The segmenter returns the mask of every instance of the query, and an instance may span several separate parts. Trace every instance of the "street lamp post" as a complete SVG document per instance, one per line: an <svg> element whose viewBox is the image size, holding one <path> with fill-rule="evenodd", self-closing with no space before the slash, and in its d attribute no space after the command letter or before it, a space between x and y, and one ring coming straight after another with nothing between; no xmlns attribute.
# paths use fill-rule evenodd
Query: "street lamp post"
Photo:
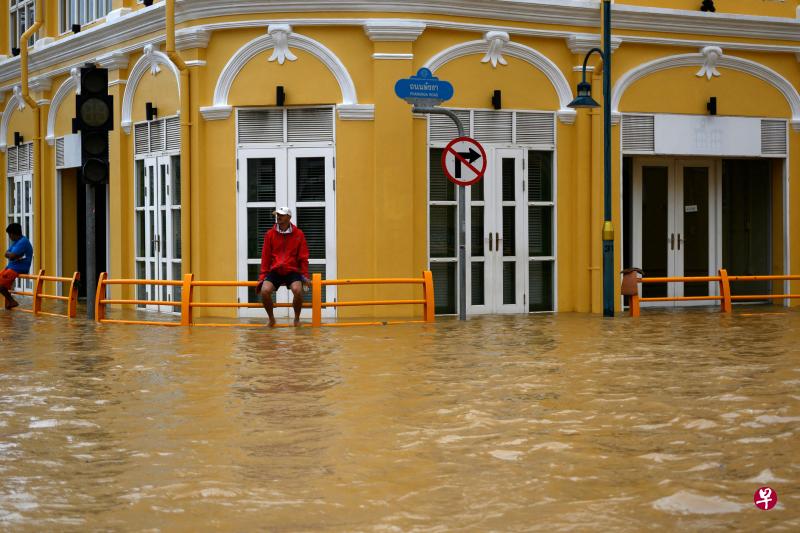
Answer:
<svg viewBox="0 0 800 533"><path fill-rule="evenodd" d="M591 85L586 80L586 68L589 57L596 52L601 55L603 64L603 100L604 122L604 221L602 233L603 247L603 316L608 317L614 317L614 229L612 221L611 190L611 87L610 83L611 75L611 13L610 0L603 0L603 50L596 48L591 49L586 55L583 63L582 82L578 85L577 96L568 106L574 108L595 108L600 106L591 96Z"/></svg>

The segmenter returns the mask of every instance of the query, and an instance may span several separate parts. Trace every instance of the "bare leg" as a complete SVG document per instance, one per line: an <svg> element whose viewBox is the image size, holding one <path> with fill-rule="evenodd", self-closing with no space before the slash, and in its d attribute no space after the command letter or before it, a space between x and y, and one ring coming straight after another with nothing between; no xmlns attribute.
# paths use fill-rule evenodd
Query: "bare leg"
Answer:
<svg viewBox="0 0 800 533"><path fill-rule="evenodd" d="M5 299L5 309L11 309L19 305L19 304L12 296L9 291L5 288L0 288L0 294L2 294Z"/></svg>
<svg viewBox="0 0 800 533"><path fill-rule="evenodd" d="M294 326L300 326L300 315L302 310L303 298L303 287L302 282L296 281L290 285L290 289L293 295L293 306L295 318L294 319Z"/></svg>
<svg viewBox="0 0 800 533"><path fill-rule="evenodd" d="M261 292L262 305L263 305L268 315L268 324L270 327L274 327L276 322L274 316L272 295L275 291L274 285L269 281L265 280L262 285Z"/></svg>

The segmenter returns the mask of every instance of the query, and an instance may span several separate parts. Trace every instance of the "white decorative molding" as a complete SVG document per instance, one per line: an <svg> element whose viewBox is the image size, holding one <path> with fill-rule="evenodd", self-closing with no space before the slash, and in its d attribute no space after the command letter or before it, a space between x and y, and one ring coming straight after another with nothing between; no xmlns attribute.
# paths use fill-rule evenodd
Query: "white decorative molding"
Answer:
<svg viewBox="0 0 800 533"><path fill-rule="evenodd" d="M510 41L509 33L503 32L491 31L484 34L484 39L488 44L488 49L486 54L481 60L482 63L490 62L495 69L498 63L502 65L507 65L507 61L502 57L503 49Z"/></svg>
<svg viewBox="0 0 800 533"><path fill-rule="evenodd" d="M792 83L775 71L759 63L734 56L724 55L718 58L717 66L731 69L751 75L773 86L786 98L791 110L791 115L790 123L795 131L800 131L800 95ZM618 123L620 117L619 106L624 93L637 81L657 72L674 68L698 66L703 66L707 58L701 53L670 56L654 60L640 65L632 69L619 78L612 91L612 119L614 123Z"/></svg>
<svg viewBox="0 0 800 533"><path fill-rule="evenodd" d="M701 77L706 76L709 81L713 77L719 77L720 73L717 69L717 65L723 54L721 47L711 46L707 46L702 49L700 53L704 56L705 59L702 67L696 74L697 77Z"/></svg>
<svg viewBox="0 0 800 533"><path fill-rule="evenodd" d="M110 11L105 18L106 22L111 23L116 21L123 17L128 15L133 11L129 8L121 8Z"/></svg>
<svg viewBox="0 0 800 533"><path fill-rule="evenodd" d="M187 60L189 61L184 61L185 64L190 67L202 67L207 65L207 62L204 60Z"/></svg>
<svg viewBox="0 0 800 533"><path fill-rule="evenodd" d="M48 99L38 99L40 100L36 100L37 107L38 106L42 106L40 107L46 106L50 104L50 100Z"/></svg>
<svg viewBox="0 0 800 533"><path fill-rule="evenodd" d="M583 70L583 65L577 65L572 68L573 72L578 72L582 73L584 69ZM595 71L595 67L590 65L587 65L585 70L587 71L585 72L593 72Z"/></svg>
<svg viewBox="0 0 800 533"><path fill-rule="evenodd" d="M374 104L341 104L337 105L340 120L374 120L375 107Z"/></svg>
<svg viewBox="0 0 800 533"><path fill-rule="evenodd" d="M36 91L49 91L52 86L52 79L48 77L44 76L34 78L30 79L28 86L29 90Z"/></svg>
<svg viewBox="0 0 800 533"><path fill-rule="evenodd" d="M54 43L55 39L51 37L44 37L37 39L34 43L33 47L33 51L40 51L46 48Z"/></svg>
<svg viewBox="0 0 800 533"><path fill-rule="evenodd" d="M557 112L557 116L562 123L573 124L577 114L575 110L567 106L573 100L573 94L569 83L559 68L548 58L539 52L529 47L509 41L504 47L503 52L507 55L525 61L542 72L552 84L558 96L560 108ZM465 56L477 54L484 54L488 52L489 44L484 40L471 41L456 45L442 51L427 61L424 66L434 72L451 61Z"/></svg>
<svg viewBox="0 0 800 533"><path fill-rule="evenodd" d="M213 105L208 107L201 108L201 112L207 120L216 120L225 119L230 116L231 108L228 102L230 91L234 81L246 64L257 55L268 50L275 48L275 38L268 33L243 45L231 58L221 72L215 87ZM287 39L287 44L311 54L322 62L330 71L339 85L342 95L342 105L349 105L358 104L355 85L349 73L343 63L333 52L317 41L302 35L291 33Z"/></svg>
<svg viewBox="0 0 800 533"><path fill-rule="evenodd" d="M124 79L118 79L109 82L108 85L109 89L119 85L126 85L128 80Z"/></svg>
<svg viewBox="0 0 800 533"><path fill-rule="evenodd" d="M373 53L371 58L378 60L414 60L414 54L410 53Z"/></svg>
<svg viewBox="0 0 800 533"><path fill-rule="evenodd" d="M13 88L14 94L8 102L3 112L0 122L0 151L5 152L7 147L6 141L8 133L8 128L11 117L16 110L22 111L24 109L25 103L18 85Z"/></svg>
<svg viewBox="0 0 800 533"><path fill-rule="evenodd" d="M426 28L426 24L421 22L406 20L380 19L370 19L364 22L364 31L372 42L384 41L411 42L416 41Z"/></svg>
<svg viewBox="0 0 800 533"><path fill-rule="evenodd" d="M118 51L112 52L99 56L96 61L99 66L110 70L120 70L127 69L129 65L129 54Z"/></svg>
<svg viewBox="0 0 800 533"><path fill-rule="evenodd" d="M211 31L203 28L187 28L176 31L175 42L176 50L198 49L196 48L206 49L210 40L212 33Z"/></svg>
<svg viewBox="0 0 800 533"><path fill-rule="evenodd" d="M58 113L61 105L68 95L79 87L79 78L69 76L58 88L52 98L51 104L48 111L46 135L45 139L49 145L53 145L55 141L55 127ZM78 70L77 68L72 70Z"/></svg>
<svg viewBox="0 0 800 533"><path fill-rule="evenodd" d="M599 48L602 50L603 45L601 37L599 35L591 34L575 34L570 36L566 39L568 47L573 54L580 55L584 55L589 52L592 48ZM623 38L616 36L611 36L611 50L612 54L616 51L623 42Z"/></svg>
<svg viewBox="0 0 800 533"><path fill-rule="evenodd" d="M287 59L290 61L296 61L297 57L289 50L289 37L292 33L292 27L287 24L277 24L268 26L267 33L273 38L274 46L273 52L268 61L272 62L277 60L280 65L283 65Z"/></svg>
<svg viewBox="0 0 800 533"><path fill-rule="evenodd" d="M81 76L80 69L76 67L70 68L70 77L73 81L75 85L75 89L76 95L81 95Z"/></svg>
<svg viewBox="0 0 800 533"><path fill-rule="evenodd" d="M200 110L201 115L207 120L222 120L227 119L230 115L232 111L232 106L215 106L201 107Z"/></svg>
<svg viewBox="0 0 800 533"><path fill-rule="evenodd" d="M130 71L128 80L124 91L121 114L121 125L125 133L130 133L132 122L132 109L135 92L143 76L149 71L154 75L160 71L159 65L163 65L171 71L175 78L179 97L179 102L181 97L180 90L180 72L165 53L158 51L154 45L147 45L144 49L144 53L139 59Z"/></svg>

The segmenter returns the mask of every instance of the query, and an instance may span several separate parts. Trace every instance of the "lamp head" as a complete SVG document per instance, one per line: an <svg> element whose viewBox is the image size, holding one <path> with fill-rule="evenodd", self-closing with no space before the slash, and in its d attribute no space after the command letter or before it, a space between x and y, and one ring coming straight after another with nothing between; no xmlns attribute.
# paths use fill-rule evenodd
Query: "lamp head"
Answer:
<svg viewBox="0 0 800 533"><path fill-rule="evenodd" d="M578 109L576 108L597 108L601 106L591 97L591 84L585 81L583 81L577 85L577 96L567 107Z"/></svg>

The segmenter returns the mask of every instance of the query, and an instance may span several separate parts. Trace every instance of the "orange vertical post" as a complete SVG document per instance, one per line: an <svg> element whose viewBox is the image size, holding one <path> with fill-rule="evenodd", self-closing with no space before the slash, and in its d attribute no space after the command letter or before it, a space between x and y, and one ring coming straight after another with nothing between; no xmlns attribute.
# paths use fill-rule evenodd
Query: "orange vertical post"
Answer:
<svg viewBox="0 0 800 533"><path fill-rule="evenodd" d="M630 315L632 317L640 317L640 298L638 294L631 296L629 305Z"/></svg>
<svg viewBox="0 0 800 533"><path fill-rule="evenodd" d="M720 293L722 297L721 306L721 311L727 313L732 313L732 306L730 284L729 276L726 269L720 269L719 274L721 278L720 283Z"/></svg>
<svg viewBox="0 0 800 533"><path fill-rule="evenodd" d="M38 314L40 310L41 304L41 295L43 287L43 282L41 277L45 275L45 269L40 269L38 273L34 284L33 295L32 311L34 315Z"/></svg>
<svg viewBox="0 0 800 533"><path fill-rule="evenodd" d="M181 294L181 326L189 326L193 324L192 307L191 305L193 296L193 274L188 272L184 277Z"/></svg>
<svg viewBox="0 0 800 533"><path fill-rule="evenodd" d="M322 281L320 273L314 273L312 276L312 327L321 327L322 297Z"/></svg>
<svg viewBox="0 0 800 533"><path fill-rule="evenodd" d="M425 305L424 303L424 318L426 322L435 322L435 310L434 289L432 272L426 269L423 273L424 284L423 284Z"/></svg>
<svg viewBox="0 0 800 533"><path fill-rule="evenodd" d="M95 304L95 321L100 322L105 319L105 304L101 303L104 298L105 300L105 282L108 276L106 272L102 272L99 277L96 291Z"/></svg>
<svg viewBox="0 0 800 533"><path fill-rule="evenodd" d="M75 272L72 278L69 289L68 312L67 314L69 318L75 318L77 315L77 306L78 300L77 283L80 279L80 272Z"/></svg>

